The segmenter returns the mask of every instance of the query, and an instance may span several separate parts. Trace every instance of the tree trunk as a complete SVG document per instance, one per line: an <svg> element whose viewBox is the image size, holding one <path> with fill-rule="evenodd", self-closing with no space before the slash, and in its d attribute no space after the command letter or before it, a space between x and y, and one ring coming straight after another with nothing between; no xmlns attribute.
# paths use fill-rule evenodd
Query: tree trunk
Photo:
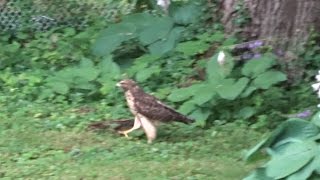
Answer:
<svg viewBox="0 0 320 180"><path fill-rule="evenodd" d="M305 43L309 36L313 27L315 31L320 32L320 0L223 0L223 22L227 33L231 33L240 32L249 39L259 39L266 40L267 44L273 45L284 50L297 50ZM245 25L238 25L234 23L237 18L243 18L244 9L250 19Z"/></svg>

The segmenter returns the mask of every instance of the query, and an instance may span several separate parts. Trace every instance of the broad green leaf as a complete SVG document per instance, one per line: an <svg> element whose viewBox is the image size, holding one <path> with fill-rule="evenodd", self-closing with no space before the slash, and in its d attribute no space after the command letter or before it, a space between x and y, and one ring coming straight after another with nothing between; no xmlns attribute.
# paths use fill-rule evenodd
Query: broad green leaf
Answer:
<svg viewBox="0 0 320 180"><path fill-rule="evenodd" d="M197 124L203 127L205 126L206 122L206 121L211 114L211 111L207 110L204 110L200 108L196 109L198 110L193 111L190 115L191 118L196 120Z"/></svg>
<svg viewBox="0 0 320 180"><path fill-rule="evenodd" d="M125 16L124 17L122 22L127 23L131 23L135 25L137 33L139 33L146 28L152 26L157 19L157 17L148 13L134 13L136 14L132 14Z"/></svg>
<svg viewBox="0 0 320 180"><path fill-rule="evenodd" d="M87 67L89 68L80 68L74 69L73 73L74 77L79 78L88 82L88 81L92 81L96 79L97 78L99 74L99 70L97 68L91 67Z"/></svg>
<svg viewBox="0 0 320 180"><path fill-rule="evenodd" d="M19 50L20 46L21 45L17 42L15 41L9 44L4 46L4 50L7 52L11 53L15 53Z"/></svg>
<svg viewBox="0 0 320 180"><path fill-rule="evenodd" d="M216 90L219 95L224 99L233 100L241 94L241 93L247 85L249 81L249 79L247 78L241 78L235 83L233 79L226 79L222 81L220 85L217 86Z"/></svg>
<svg viewBox="0 0 320 180"><path fill-rule="evenodd" d="M164 38L167 36L173 27L173 23L174 24L172 19L168 17L159 17L155 19L154 23L150 26L146 27L139 35L139 39L142 44L144 45L148 45Z"/></svg>
<svg viewBox="0 0 320 180"><path fill-rule="evenodd" d="M171 6L174 8L170 8L170 13L174 20L177 24L187 25L198 21L201 14L201 6L198 5L192 2L188 4L180 6Z"/></svg>
<svg viewBox="0 0 320 180"><path fill-rule="evenodd" d="M239 110L239 111L236 115L235 117L243 119L247 119L254 115L256 112L255 108L254 107L250 107L248 106L246 107L245 107Z"/></svg>
<svg viewBox="0 0 320 180"><path fill-rule="evenodd" d="M293 118L286 121L276 128L270 135L267 139L259 143L247 153L246 158L247 159L257 153L257 151L261 150L262 148L271 147L277 147L275 146L281 145L290 141L293 139L302 140L307 140L311 139L319 134L320 132L318 127L307 121L300 119L296 118Z"/></svg>
<svg viewBox="0 0 320 180"><path fill-rule="evenodd" d="M120 24L116 24L112 25L108 28L100 33L100 35L97 39L95 43L93 44L92 51L95 55L99 56L103 56L107 55L111 53L123 42L130 39L135 37L136 35L136 28L134 24L128 23L118 23Z"/></svg>
<svg viewBox="0 0 320 180"><path fill-rule="evenodd" d="M167 38L163 39L160 40L150 45L148 48L149 49L151 54L154 55L162 55L171 51L175 48L177 42L181 35L181 32L185 29L181 27L177 27L173 29L172 29Z"/></svg>
<svg viewBox="0 0 320 180"><path fill-rule="evenodd" d="M275 64L275 60L272 58L267 56L263 56L257 59L248 61L244 66L242 69L242 74L249 77L256 77L262 73L264 72Z"/></svg>
<svg viewBox="0 0 320 180"><path fill-rule="evenodd" d="M180 89L176 89L171 92L171 93L168 97L169 100L173 102L180 102L186 100L192 96L193 96L193 93L190 91L188 91L188 88L178 88Z"/></svg>
<svg viewBox="0 0 320 180"><path fill-rule="evenodd" d="M308 179L311 175L316 169L320 168L320 156L319 145L318 147L317 154L307 165L300 169L296 172L288 177L287 180L301 180Z"/></svg>
<svg viewBox="0 0 320 180"><path fill-rule="evenodd" d="M256 145L252 148L248 150L246 150L246 152L244 156L244 160L247 161L253 157L256 153L264 147L265 147L265 145L268 140L269 139L265 139L263 140Z"/></svg>
<svg viewBox="0 0 320 180"><path fill-rule="evenodd" d="M61 94L67 94L69 91L69 87L66 83L60 82L56 82L54 83L49 83L48 85L51 87L54 92Z"/></svg>
<svg viewBox="0 0 320 180"><path fill-rule="evenodd" d="M311 122L318 126L319 128L320 126L320 112L317 112L312 118Z"/></svg>
<svg viewBox="0 0 320 180"><path fill-rule="evenodd" d="M236 43L238 40L234 37L230 37L228 38L223 42L222 46L230 46L236 44Z"/></svg>
<svg viewBox="0 0 320 180"><path fill-rule="evenodd" d="M181 106L180 106L178 111L184 114L188 114L193 111L197 108L195 103L191 100L189 101L184 102Z"/></svg>
<svg viewBox="0 0 320 180"><path fill-rule="evenodd" d="M271 159L266 165L266 172L267 176L277 179L283 178L295 172L306 165L313 158L316 152L317 146L315 142L313 141L299 141L301 142L289 143L283 146L285 146L279 154L279 152L275 152Z"/></svg>
<svg viewBox="0 0 320 180"><path fill-rule="evenodd" d="M274 179L267 176L265 170L265 168L257 168L257 169L253 171L254 172L250 174L250 175L243 179L244 180L274 180Z"/></svg>
<svg viewBox="0 0 320 180"><path fill-rule="evenodd" d="M206 85L204 84L194 84L188 87L182 88L181 88L173 90L169 96L168 97L169 100L173 102L180 102L186 100L192 96L197 95L197 92Z"/></svg>
<svg viewBox="0 0 320 180"><path fill-rule="evenodd" d="M249 88L248 86L240 96L244 98L244 97L248 97L250 95L256 90L257 90L257 88L253 86L249 86Z"/></svg>
<svg viewBox="0 0 320 180"><path fill-rule="evenodd" d="M215 54L207 63L206 73L207 77L207 80L210 82L218 83L226 77L226 75L224 71L224 68L219 64L217 60L218 54Z"/></svg>
<svg viewBox="0 0 320 180"><path fill-rule="evenodd" d="M210 88L210 85L205 85L201 87L199 87L199 88L195 93L193 97L193 102L200 106L209 101L213 98L216 93L216 92L214 88Z"/></svg>
<svg viewBox="0 0 320 180"><path fill-rule="evenodd" d="M135 77L138 82L143 82L147 80L149 78L154 74L158 74L161 70L162 69L158 66L151 66L151 67L143 69L142 69L138 72L137 73Z"/></svg>
<svg viewBox="0 0 320 180"><path fill-rule="evenodd" d="M106 57L100 62L99 67L100 65L100 70L103 76L111 77L109 79L115 78L119 76L121 73L120 67L119 67L117 63L116 63L112 60L112 56L108 56Z"/></svg>
<svg viewBox="0 0 320 180"><path fill-rule="evenodd" d="M265 72L259 75L258 76L255 80L254 78L253 85L256 86L257 88L266 89L267 89L273 85L282 81L285 81L287 79L285 74L281 72L277 71L270 70L270 71Z"/></svg>
<svg viewBox="0 0 320 180"><path fill-rule="evenodd" d="M196 55L196 54L205 52L210 46L208 43L201 41L188 41L180 43L179 43L176 48L176 51L179 52L180 52L187 56L191 56Z"/></svg>

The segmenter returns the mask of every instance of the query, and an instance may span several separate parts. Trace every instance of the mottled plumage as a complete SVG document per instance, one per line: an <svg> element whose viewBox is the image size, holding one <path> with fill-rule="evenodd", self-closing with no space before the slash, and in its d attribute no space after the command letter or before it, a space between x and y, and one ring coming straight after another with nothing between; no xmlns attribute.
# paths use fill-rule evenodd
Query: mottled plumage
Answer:
<svg viewBox="0 0 320 180"><path fill-rule="evenodd" d="M148 142L151 143L156 137L156 130L155 125L158 122L167 122L176 121L181 122L187 124L191 123L194 121L183 115L166 105L153 96L146 93L136 84L136 82L130 79L125 79L127 80L123 80L117 84L120 87L125 91L126 100L131 112L135 117L134 126L130 129L126 131L121 131L122 134L126 135L130 132L141 127L143 128L148 138Z"/></svg>

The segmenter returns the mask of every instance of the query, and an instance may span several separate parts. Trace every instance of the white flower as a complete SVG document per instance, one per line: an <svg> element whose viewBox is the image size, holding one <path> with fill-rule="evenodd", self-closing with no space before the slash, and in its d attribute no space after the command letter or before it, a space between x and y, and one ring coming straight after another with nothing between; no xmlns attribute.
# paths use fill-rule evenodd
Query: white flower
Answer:
<svg viewBox="0 0 320 180"><path fill-rule="evenodd" d="M170 0L157 0L157 5L162 7L165 11L167 11L170 4L171 3Z"/></svg>
<svg viewBox="0 0 320 180"><path fill-rule="evenodd" d="M320 74L316 75L316 79L319 83L320 81Z"/></svg>
<svg viewBox="0 0 320 180"><path fill-rule="evenodd" d="M220 65L223 65L225 62L225 55L223 51L220 51L218 55L218 56L217 60Z"/></svg>
<svg viewBox="0 0 320 180"><path fill-rule="evenodd" d="M320 83L314 83L316 84L312 84L312 87L314 91L318 91L320 87Z"/></svg>

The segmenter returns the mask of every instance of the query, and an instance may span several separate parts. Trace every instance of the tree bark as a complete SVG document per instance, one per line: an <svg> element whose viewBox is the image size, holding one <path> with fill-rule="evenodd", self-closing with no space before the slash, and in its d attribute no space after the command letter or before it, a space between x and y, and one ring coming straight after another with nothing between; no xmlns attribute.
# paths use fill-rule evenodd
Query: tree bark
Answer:
<svg viewBox="0 0 320 180"><path fill-rule="evenodd" d="M244 35L249 39L262 39L267 41L267 44L271 44L284 50L291 50L299 48L300 49L307 40L313 27L315 31L320 32L320 0L223 0L223 22L227 33L241 32ZM250 21L242 27L237 26L234 22L236 18L240 18L239 9L236 9L237 4L242 2L250 17Z"/></svg>

